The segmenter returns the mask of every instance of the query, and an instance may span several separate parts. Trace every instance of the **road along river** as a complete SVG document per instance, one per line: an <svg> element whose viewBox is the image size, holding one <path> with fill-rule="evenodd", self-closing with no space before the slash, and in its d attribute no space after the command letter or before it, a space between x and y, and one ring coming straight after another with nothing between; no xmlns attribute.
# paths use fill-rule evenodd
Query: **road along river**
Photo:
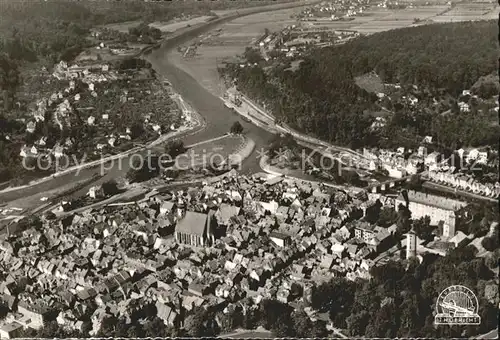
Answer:
<svg viewBox="0 0 500 340"><path fill-rule="evenodd" d="M144 58L150 61L158 74L168 79L176 90L183 98L189 104L204 118L206 127L198 133L183 138L185 145L192 144L216 137L228 132L233 122L238 120L238 116L224 106L222 101L202 87L197 80L177 67L167 59L168 52L181 44L185 43L213 29L222 24L243 16L266 11L279 11L287 8L305 6L316 2L301 1L300 2L276 5L240 10L209 22L177 31L168 38L157 48L150 51ZM43 182L18 189L0 193L0 202L9 202L16 201L21 202L28 197L40 195L44 192L51 191L83 179L92 177L95 173L100 171L100 166L81 169L79 172L69 173L47 180ZM90 186L102 183L110 179L124 176L129 169L130 158L126 156L119 162L114 162L112 168L100 179L77 192L74 196L80 195L86 192ZM267 146L271 137L270 133L247 122L241 122L246 132L247 136L255 142L255 151ZM242 163L242 173L248 173L260 171L259 162L255 152Z"/></svg>

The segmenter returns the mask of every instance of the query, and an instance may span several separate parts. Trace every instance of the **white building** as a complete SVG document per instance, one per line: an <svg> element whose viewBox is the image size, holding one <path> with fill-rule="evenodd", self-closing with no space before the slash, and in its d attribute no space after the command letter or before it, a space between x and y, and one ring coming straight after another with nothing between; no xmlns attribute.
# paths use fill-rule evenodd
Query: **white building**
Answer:
<svg viewBox="0 0 500 340"><path fill-rule="evenodd" d="M442 222L445 227L443 229L443 235L446 237L453 237L455 233L455 227L457 219L457 212L466 206L468 203L460 201L414 191L406 191L408 198L408 208L411 212L412 219L418 219L422 217L429 216L431 220L431 225L438 225ZM397 210L400 204L407 205L407 204L403 191L397 198L395 204Z"/></svg>
<svg viewBox="0 0 500 340"><path fill-rule="evenodd" d="M53 153L55 158L57 158L57 159L64 156L64 150L62 146L58 145L55 145Z"/></svg>
<svg viewBox="0 0 500 340"><path fill-rule="evenodd" d="M32 133L35 131L36 127L36 123L32 121L31 121L27 123L26 130L27 132Z"/></svg>
<svg viewBox="0 0 500 340"><path fill-rule="evenodd" d="M463 102L459 102L458 105L461 112L470 112L470 105L467 103Z"/></svg>
<svg viewBox="0 0 500 340"><path fill-rule="evenodd" d="M441 155L437 152L432 152L425 157L424 162L425 166L429 166L436 165L439 161L441 157Z"/></svg>
<svg viewBox="0 0 500 340"><path fill-rule="evenodd" d="M488 154L485 150L484 152L480 151L478 154L476 161L479 164L487 164L488 158Z"/></svg>
<svg viewBox="0 0 500 340"><path fill-rule="evenodd" d="M417 237L413 229L411 231L407 233L406 242L406 259L410 259L411 258L416 257L417 253L416 254L417 248Z"/></svg>
<svg viewBox="0 0 500 340"><path fill-rule="evenodd" d="M88 196L93 199L99 198L104 196L104 192L101 186L93 186L89 189Z"/></svg>
<svg viewBox="0 0 500 340"><path fill-rule="evenodd" d="M277 245L281 247L283 247L287 246L291 244L291 238L289 235L281 233L273 232L270 235L270 240L274 242Z"/></svg>
<svg viewBox="0 0 500 340"><path fill-rule="evenodd" d="M393 166L385 164L384 165L384 169L387 170L388 174L389 177L394 178L401 178L405 177L407 173L405 169L397 166Z"/></svg>

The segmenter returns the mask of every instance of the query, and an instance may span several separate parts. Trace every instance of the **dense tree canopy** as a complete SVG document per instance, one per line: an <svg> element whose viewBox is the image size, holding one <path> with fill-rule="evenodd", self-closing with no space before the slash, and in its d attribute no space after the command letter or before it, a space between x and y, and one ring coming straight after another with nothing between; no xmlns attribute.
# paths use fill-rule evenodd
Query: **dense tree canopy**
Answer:
<svg viewBox="0 0 500 340"><path fill-rule="evenodd" d="M4 106L7 111L10 107L12 97L20 83L20 76L18 67L17 63L13 60L5 53L0 53L0 93L3 93Z"/></svg>
<svg viewBox="0 0 500 340"><path fill-rule="evenodd" d="M313 291L312 307L320 311L328 311L335 326L345 328L350 336L383 337L468 337L487 332L496 326L497 322L495 305L485 297L485 287L494 283L494 275L487 267L483 258L476 258L473 247L454 249L449 255L442 257L431 255L424 256L422 263L415 259L408 262L392 262L371 268L371 281L359 280L354 282L341 278L334 278L329 282L321 284ZM479 300L479 313L482 319L481 325L476 327L434 327L433 313L438 295L443 289L454 284L465 285L475 293Z"/></svg>
<svg viewBox="0 0 500 340"><path fill-rule="evenodd" d="M156 155L149 155L145 156L139 155L132 161L131 168L127 171L126 178L130 183L141 182L146 181L158 175L161 167L159 163L159 157Z"/></svg>
<svg viewBox="0 0 500 340"><path fill-rule="evenodd" d="M434 136L438 144L450 148L472 145L495 144L499 129L491 123L487 107L476 106L477 99L470 99L471 112L460 112L457 104L459 93L472 87L478 93L481 88L486 92L480 97L490 97L496 90L490 77L483 77L481 82L477 83L478 79L496 70L496 24L489 21L429 25L388 31L356 39L343 45L313 50L307 55L295 71L289 69L285 60L275 60L271 68L264 68L262 64L242 67L238 64L230 65L223 70L231 78L235 78L238 88L252 98L266 105L278 119L298 129L335 143L355 147L370 145L385 147L404 146L412 149L426 135ZM355 77L376 71L383 83L400 84L403 94L380 102L374 93L369 93L356 85ZM370 129L376 112L387 109L391 114L385 127L380 132ZM418 104L412 106L404 103L402 95L414 94L419 100ZM247 50L244 55L251 62L259 61L255 50Z"/></svg>
<svg viewBox="0 0 500 340"><path fill-rule="evenodd" d="M237 121L233 123L230 129L230 133L235 134L240 134L242 133L244 129L240 122L238 121Z"/></svg>

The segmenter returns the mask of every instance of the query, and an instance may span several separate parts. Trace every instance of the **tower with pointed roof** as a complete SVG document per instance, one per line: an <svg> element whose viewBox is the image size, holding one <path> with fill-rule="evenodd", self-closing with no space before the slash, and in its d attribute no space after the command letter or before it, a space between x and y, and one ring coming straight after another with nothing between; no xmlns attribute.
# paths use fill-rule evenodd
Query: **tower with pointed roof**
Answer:
<svg viewBox="0 0 500 340"><path fill-rule="evenodd" d="M416 256L417 242L417 236L412 226L412 229L407 233L406 244L406 258L409 259Z"/></svg>

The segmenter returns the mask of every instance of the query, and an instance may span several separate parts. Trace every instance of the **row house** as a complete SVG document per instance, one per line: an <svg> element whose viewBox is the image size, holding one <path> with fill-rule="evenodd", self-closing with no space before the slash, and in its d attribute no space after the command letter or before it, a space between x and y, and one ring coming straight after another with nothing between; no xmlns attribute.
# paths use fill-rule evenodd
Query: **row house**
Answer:
<svg viewBox="0 0 500 340"><path fill-rule="evenodd" d="M494 184L490 183L485 184L481 183L470 176L464 174L458 173L445 172L429 171L427 177L432 181L445 184L461 190L470 191L474 193L490 197L497 197L500 193L500 185L498 182Z"/></svg>

